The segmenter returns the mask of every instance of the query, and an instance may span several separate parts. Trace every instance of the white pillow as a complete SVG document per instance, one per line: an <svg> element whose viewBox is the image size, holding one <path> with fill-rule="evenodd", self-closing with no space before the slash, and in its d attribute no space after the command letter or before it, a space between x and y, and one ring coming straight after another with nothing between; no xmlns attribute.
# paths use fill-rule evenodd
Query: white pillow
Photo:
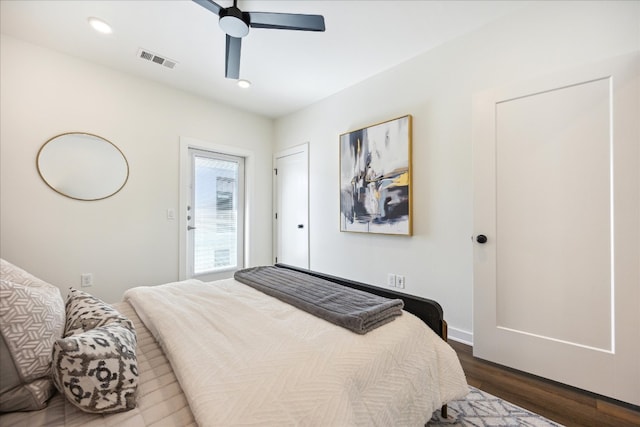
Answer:
<svg viewBox="0 0 640 427"><path fill-rule="evenodd" d="M0 412L25 411L42 409L54 392L53 384L50 376L52 356L51 351L56 340L62 337L65 320L64 302L58 288L41 280L3 259L0 259Z"/></svg>

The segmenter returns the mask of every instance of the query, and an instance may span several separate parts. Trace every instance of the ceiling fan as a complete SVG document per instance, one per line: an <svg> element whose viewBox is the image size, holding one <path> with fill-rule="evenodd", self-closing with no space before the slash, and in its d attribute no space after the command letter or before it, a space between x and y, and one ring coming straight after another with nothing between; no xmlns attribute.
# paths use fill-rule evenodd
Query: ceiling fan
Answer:
<svg viewBox="0 0 640 427"><path fill-rule="evenodd" d="M242 37L246 36L249 32L249 28L279 29L309 31L325 31L324 19L322 15L291 14L287 13L255 12L243 12L237 6L237 0L233 0L233 6L224 8L212 0L192 0L196 3L219 16L219 25L226 35L225 77L231 79L239 79L240 58Z"/></svg>

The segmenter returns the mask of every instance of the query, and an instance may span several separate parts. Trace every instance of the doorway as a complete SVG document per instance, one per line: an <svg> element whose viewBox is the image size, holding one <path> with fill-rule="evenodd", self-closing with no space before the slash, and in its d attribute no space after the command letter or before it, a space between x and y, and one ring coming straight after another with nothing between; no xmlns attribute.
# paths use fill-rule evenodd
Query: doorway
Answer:
<svg viewBox="0 0 640 427"><path fill-rule="evenodd" d="M189 258L189 276L205 281L212 281L228 275L244 267L244 158L225 154L191 148L189 150L191 169L190 198L187 207L187 235Z"/></svg>
<svg viewBox="0 0 640 427"><path fill-rule="evenodd" d="M249 265L247 241L250 237L247 232L248 214L245 208L248 195L246 176L251 175L252 153L246 150L185 137L180 137L180 144L179 247L179 280L194 278L205 281L219 280L232 277L235 271Z"/></svg>
<svg viewBox="0 0 640 427"><path fill-rule="evenodd" d="M274 261L303 268L309 268L309 219L308 144L306 143L275 154L274 160Z"/></svg>
<svg viewBox="0 0 640 427"><path fill-rule="evenodd" d="M474 98L474 254L474 356L633 404L640 405L640 251L638 241L640 234L640 155L638 147L639 132L639 55L634 54L532 81L488 91Z"/></svg>

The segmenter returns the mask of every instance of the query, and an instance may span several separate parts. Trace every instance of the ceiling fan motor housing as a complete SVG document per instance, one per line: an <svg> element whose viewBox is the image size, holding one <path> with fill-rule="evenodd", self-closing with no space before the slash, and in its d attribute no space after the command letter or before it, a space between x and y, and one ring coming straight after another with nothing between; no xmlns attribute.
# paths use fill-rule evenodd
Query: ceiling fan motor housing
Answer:
<svg viewBox="0 0 640 427"><path fill-rule="evenodd" d="M219 26L226 34L225 77L231 79L239 79L239 73L242 38L248 34L250 27L256 28L307 31L325 31L324 17L320 15L313 15L269 12L242 12L237 6L237 0L233 0L233 6L224 8L213 0L192 0L197 4L219 16Z"/></svg>
<svg viewBox="0 0 640 427"><path fill-rule="evenodd" d="M234 6L220 10L219 19L219 25L225 33L232 37L241 38L247 35L249 31L249 17L247 13L243 13L241 10Z"/></svg>

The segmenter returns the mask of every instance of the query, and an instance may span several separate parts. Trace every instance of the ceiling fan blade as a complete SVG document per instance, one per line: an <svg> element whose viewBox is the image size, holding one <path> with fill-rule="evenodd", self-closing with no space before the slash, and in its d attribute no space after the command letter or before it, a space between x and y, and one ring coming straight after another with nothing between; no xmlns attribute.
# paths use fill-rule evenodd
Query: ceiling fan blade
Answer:
<svg viewBox="0 0 640 427"><path fill-rule="evenodd" d="M286 13L254 12L247 12L250 18L250 27L255 28L278 29L309 31L325 31L324 17L320 15L290 14Z"/></svg>
<svg viewBox="0 0 640 427"><path fill-rule="evenodd" d="M208 10L218 15L219 15L220 10L223 9L222 6L218 5L218 4L211 0L192 0L196 3Z"/></svg>
<svg viewBox="0 0 640 427"><path fill-rule="evenodd" d="M240 58L241 54L241 44L242 40L241 38L237 38L227 35L226 38L226 49L225 72L225 77L231 79L239 79Z"/></svg>

